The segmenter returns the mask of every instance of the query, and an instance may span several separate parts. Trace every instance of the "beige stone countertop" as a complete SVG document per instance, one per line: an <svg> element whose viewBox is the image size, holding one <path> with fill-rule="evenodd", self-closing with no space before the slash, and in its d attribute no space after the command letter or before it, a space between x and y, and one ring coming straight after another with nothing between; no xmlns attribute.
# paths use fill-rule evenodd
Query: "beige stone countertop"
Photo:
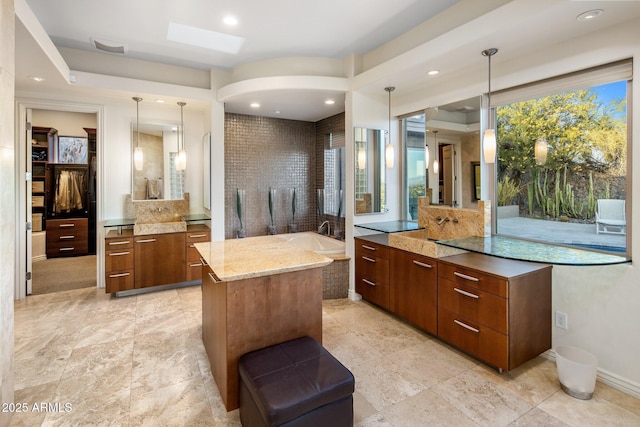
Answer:
<svg viewBox="0 0 640 427"><path fill-rule="evenodd" d="M334 260L311 251L303 250L277 236L260 236L238 239L230 239L222 241L195 243L195 247L200 253L205 262L211 267L218 279L225 281L231 281L321 267L330 264Z"/></svg>
<svg viewBox="0 0 640 427"><path fill-rule="evenodd" d="M467 251L436 244L436 242L428 239L426 230L417 230L413 231L388 234L388 246L393 247L433 258L439 258L464 253Z"/></svg>

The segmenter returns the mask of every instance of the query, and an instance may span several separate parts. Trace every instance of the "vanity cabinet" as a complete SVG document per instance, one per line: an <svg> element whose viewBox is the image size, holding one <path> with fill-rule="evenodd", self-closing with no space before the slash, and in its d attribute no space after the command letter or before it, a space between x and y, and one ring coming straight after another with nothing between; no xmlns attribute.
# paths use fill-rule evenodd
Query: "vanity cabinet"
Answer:
<svg viewBox="0 0 640 427"><path fill-rule="evenodd" d="M77 218L75 219L62 219L46 220L46 250L47 258L70 256L84 255L88 254L88 218Z"/></svg>
<svg viewBox="0 0 640 427"><path fill-rule="evenodd" d="M399 249L389 247L390 261L390 310L401 317L430 333L437 334L437 279L438 264L435 259Z"/></svg>
<svg viewBox="0 0 640 427"><path fill-rule="evenodd" d="M501 370L511 370L551 348L551 266L505 259L476 253L466 253L438 259L438 320L437 333L440 338L468 353Z"/></svg>
<svg viewBox="0 0 640 427"><path fill-rule="evenodd" d="M105 242L105 284L107 293L111 293L134 289L134 253L133 234L131 230L126 230L120 234L113 232L106 233Z"/></svg>
<svg viewBox="0 0 640 427"><path fill-rule="evenodd" d="M382 244L376 243L365 239L355 238L355 291L362 296L362 298L388 310L390 308L389 301L390 297L389 276L389 247Z"/></svg>
<svg viewBox="0 0 640 427"><path fill-rule="evenodd" d="M135 259L134 263L135 283L135 288L141 288L183 282L186 276L186 254L185 247L186 243L185 232L134 236L134 247Z"/></svg>
<svg viewBox="0 0 640 427"><path fill-rule="evenodd" d="M205 224L195 224L189 226L186 233L186 280L189 281L202 280L202 262L200 254L194 245L199 242L206 242L210 241L210 230Z"/></svg>

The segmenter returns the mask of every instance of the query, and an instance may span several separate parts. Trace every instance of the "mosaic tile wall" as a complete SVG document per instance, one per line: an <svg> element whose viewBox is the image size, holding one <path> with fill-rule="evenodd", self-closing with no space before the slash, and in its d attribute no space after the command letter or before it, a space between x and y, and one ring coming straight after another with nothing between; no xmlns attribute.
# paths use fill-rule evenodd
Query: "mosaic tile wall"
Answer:
<svg viewBox="0 0 640 427"><path fill-rule="evenodd" d="M247 236L266 235L270 220L268 204L268 192L270 187L276 189L274 222L277 233L287 233L292 220L291 189L295 187L297 196L296 219L297 231L317 230L316 188L323 188L324 148L328 133L344 133L344 113L333 116L315 123L227 113L225 119L225 238L233 238L239 226L236 205L236 189L244 189L246 193L246 205L243 210L243 221Z"/></svg>
<svg viewBox="0 0 640 427"><path fill-rule="evenodd" d="M324 175L324 150L329 149L330 140L326 135L333 134L333 141L334 147L344 146L345 142L345 116L343 112L320 121L316 123L316 171L315 182L316 188L325 188ZM344 240L344 231L345 223L344 218L341 218L340 225L340 230L342 230L342 240ZM331 217L332 234L335 224L335 218Z"/></svg>
<svg viewBox="0 0 640 427"><path fill-rule="evenodd" d="M349 282L349 259L343 260L336 260L323 268L323 299L330 299L347 298L348 296Z"/></svg>

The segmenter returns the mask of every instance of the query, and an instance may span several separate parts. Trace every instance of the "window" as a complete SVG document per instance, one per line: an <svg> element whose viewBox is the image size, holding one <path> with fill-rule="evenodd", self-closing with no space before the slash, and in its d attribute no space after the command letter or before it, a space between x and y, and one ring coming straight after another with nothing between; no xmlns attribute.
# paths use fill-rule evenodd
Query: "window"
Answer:
<svg viewBox="0 0 640 427"><path fill-rule="evenodd" d="M499 93L494 99L498 149L496 198L497 202L496 233L534 240L631 255L628 244L626 223L629 205L628 184L631 172L627 157L629 143L627 98L631 85L631 61L622 62Z"/></svg>
<svg viewBox="0 0 640 427"><path fill-rule="evenodd" d="M404 162L403 193L404 219L418 221L418 197L425 197L426 179L425 150L425 113L418 114L402 119L402 132L404 152Z"/></svg>

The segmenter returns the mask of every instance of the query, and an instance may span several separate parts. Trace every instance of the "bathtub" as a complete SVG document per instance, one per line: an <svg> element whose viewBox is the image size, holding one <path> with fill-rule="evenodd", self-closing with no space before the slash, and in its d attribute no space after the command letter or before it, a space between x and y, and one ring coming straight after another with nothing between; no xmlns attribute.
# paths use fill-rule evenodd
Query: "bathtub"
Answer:
<svg viewBox="0 0 640 427"><path fill-rule="evenodd" d="M310 231L311 232L306 232L282 234L276 235L279 237L303 249L310 250L323 255L345 255L345 242L341 241Z"/></svg>

